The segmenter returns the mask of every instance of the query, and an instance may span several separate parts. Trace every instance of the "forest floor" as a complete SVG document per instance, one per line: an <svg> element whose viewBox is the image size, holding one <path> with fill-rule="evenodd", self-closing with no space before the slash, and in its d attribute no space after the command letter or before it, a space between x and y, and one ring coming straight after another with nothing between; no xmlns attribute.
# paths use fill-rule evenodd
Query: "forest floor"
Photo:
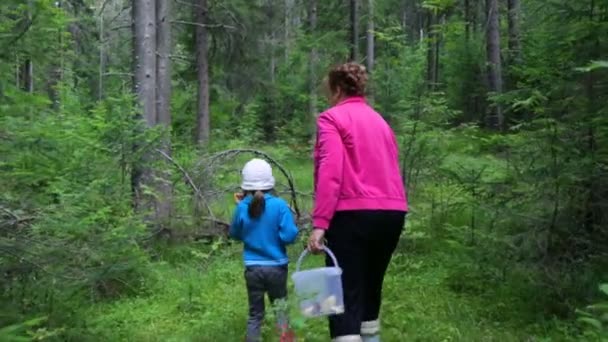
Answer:
<svg viewBox="0 0 608 342"><path fill-rule="evenodd" d="M157 262L154 274L151 278L154 283L146 286L152 289L147 295L95 306L86 312L88 333L105 341L242 341L247 317L247 301L239 245L218 245L214 256L189 252L184 252L179 261ZM533 323L526 322L517 311L517 298L494 300L481 296L454 293L446 283L450 271L444 265L449 264L449 253L410 250L407 240L396 253L386 278L382 313L383 341L566 341L575 340L567 324L557 321L537 321ZM303 320L295 314L292 318L299 341L328 341L327 324L323 319ZM273 332L270 316L266 323L265 341L278 340ZM292 254L299 252L299 244L292 248ZM311 263L319 263L321 258L316 257ZM293 262L289 271L293 272Z"/></svg>
<svg viewBox="0 0 608 342"><path fill-rule="evenodd" d="M454 277L454 268L466 259L450 248L449 244L434 239L426 232L425 221L422 217L412 214L408 218L406 231L390 265L385 281L382 312L382 339L387 342L416 341L577 341L573 324L557 320L549 320L533 313L529 305L529 297L506 284L496 290L483 279ZM117 341L243 341L247 315L247 303L240 244L224 241L217 241L212 244L169 246L164 248L142 287L148 289L145 294L98 304L84 311L86 325L84 334L91 337L87 340ZM328 329L325 319L302 319L294 309L297 305L292 302L292 323L299 341L328 341ZM311 166L297 162L286 166L292 171L300 190L310 191L312 184L309 173ZM278 340L273 328L272 317L267 317L264 342ZM289 249L292 261L297 258L303 247L306 236L301 236L299 241ZM308 257L305 267L320 265L322 261L320 257ZM291 262L289 272L294 273L295 264ZM291 281L288 288L293 292Z"/></svg>

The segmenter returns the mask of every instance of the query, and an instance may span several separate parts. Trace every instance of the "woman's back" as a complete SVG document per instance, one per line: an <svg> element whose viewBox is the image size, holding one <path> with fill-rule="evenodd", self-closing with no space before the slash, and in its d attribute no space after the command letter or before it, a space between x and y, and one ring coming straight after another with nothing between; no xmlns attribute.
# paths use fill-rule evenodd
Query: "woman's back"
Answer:
<svg viewBox="0 0 608 342"><path fill-rule="evenodd" d="M363 209L408 211L406 196L399 168L398 148L393 132L385 120L366 103L364 97L349 97L320 115L318 122L318 137L315 149L315 187L317 199L314 217L320 220L330 219L334 211L359 210ZM339 195L336 204L332 202L337 191Z"/></svg>

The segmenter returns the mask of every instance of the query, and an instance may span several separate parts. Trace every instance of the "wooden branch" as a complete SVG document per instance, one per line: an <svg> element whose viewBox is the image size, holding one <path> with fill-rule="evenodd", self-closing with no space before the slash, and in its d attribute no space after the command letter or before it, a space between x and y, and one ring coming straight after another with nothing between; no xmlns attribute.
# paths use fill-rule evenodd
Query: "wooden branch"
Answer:
<svg viewBox="0 0 608 342"><path fill-rule="evenodd" d="M9 49L18 41L29 31L37 17L38 13L36 12L31 19L28 19L26 23L24 28L10 41L4 46L3 51L3 57L7 55L4 54L5 53L13 50Z"/></svg>
<svg viewBox="0 0 608 342"><path fill-rule="evenodd" d="M287 179L289 188L291 193L293 208L298 219L301 215L297 202L297 192L295 188L295 184L290 174L285 167L278 162L265 152L259 150L251 149L234 149L220 152L210 157L210 164L212 164L216 161L221 158L230 157L234 157L240 154L249 153L261 157L265 159L272 164L276 166Z"/></svg>
<svg viewBox="0 0 608 342"><path fill-rule="evenodd" d="M102 16L109 1L110 0L104 0L104 1L101 6L98 14L100 16Z"/></svg>
<svg viewBox="0 0 608 342"><path fill-rule="evenodd" d="M179 4L188 6L201 9L202 7L199 5L194 3L177 0L174 0L175 2Z"/></svg>
<svg viewBox="0 0 608 342"><path fill-rule="evenodd" d="M213 213L211 208L206 200L203 195L200 189L198 188L193 180L185 169L170 156L162 150L156 149L156 151L160 154L177 168L178 168L183 175L187 182L194 191L196 196L203 202L210 216L213 220L217 220Z"/></svg>
<svg viewBox="0 0 608 342"><path fill-rule="evenodd" d="M177 60L186 62L191 63L192 63L195 61L191 58L190 58L178 55L172 55L174 54L170 55L169 54L169 58L173 60Z"/></svg>
<svg viewBox="0 0 608 342"><path fill-rule="evenodd" d="M132 25L130 24L126 24L122 25L116 26L110 28L110 31L115 31L123 29L131 29L132 27Z"/></svg>
<svg viewBox="0 0 608 342"><path fill-rule="evenodd" d="M196 218L204 221L208 221L221 226L228 228L230 227L230 223L226 222L227 221L220 220L216 218L210 217L204 217L200 218Z"/></svg>
<svg viewBox="0 0 608 342"><path fill-rule="evenodd" d="M193 22L178 20L174 20L170 23L195 26L207 28L223 28L235 30L236 29L234 26L222 24L202 24Z"/></svg>
<svg viewBox="0 0 608 342"><path fill-rule="evenodd" d="M117 72L106 72L108 73L103 73L102 76L121 76L131 77L135 76L131 73Z"/></svg>

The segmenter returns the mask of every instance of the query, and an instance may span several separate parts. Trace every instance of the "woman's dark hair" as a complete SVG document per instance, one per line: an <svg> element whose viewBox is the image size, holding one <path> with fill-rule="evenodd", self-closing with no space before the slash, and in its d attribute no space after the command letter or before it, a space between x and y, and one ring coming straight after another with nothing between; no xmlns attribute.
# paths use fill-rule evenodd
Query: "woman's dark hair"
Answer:
<svg viewBox="0 0 608 342"><path fill-rule="evenodd" d="M368 77L365 66L354 62L351 62L336 66L330 70L328 77L328 83L329 89L332 93L336 93L340 89L345 96L364 96Z"/></svg>
<svg viewBox="0 0 608 342"><path fill-rule="evenodd" d="M265 200L264 193L265 192L257 190L259 191L252 192L253 198L248 208L248 215L252 218L259 218L263 213L265 209Z"/></svg>

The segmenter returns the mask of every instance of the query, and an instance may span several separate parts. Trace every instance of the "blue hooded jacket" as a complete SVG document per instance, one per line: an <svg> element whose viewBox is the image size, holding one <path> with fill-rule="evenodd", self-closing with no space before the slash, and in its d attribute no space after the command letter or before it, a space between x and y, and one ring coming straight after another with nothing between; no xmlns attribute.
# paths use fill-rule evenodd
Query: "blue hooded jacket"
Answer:
<svg viewBox="0 0 608 342"><path fill-rule="evenodd" d="M288 259L285 246L294 242L298 234L298 229L295 224L291 211L287 203L282 199L269 194L265 194L265 207L264 211L260 217L253 219L249 217L248 208L252 200L252 196L247 196L238 204L234 214L230 230L230 237L244 242L244 250L243 257L246 266L276 266L288 264Z"/></svg>

